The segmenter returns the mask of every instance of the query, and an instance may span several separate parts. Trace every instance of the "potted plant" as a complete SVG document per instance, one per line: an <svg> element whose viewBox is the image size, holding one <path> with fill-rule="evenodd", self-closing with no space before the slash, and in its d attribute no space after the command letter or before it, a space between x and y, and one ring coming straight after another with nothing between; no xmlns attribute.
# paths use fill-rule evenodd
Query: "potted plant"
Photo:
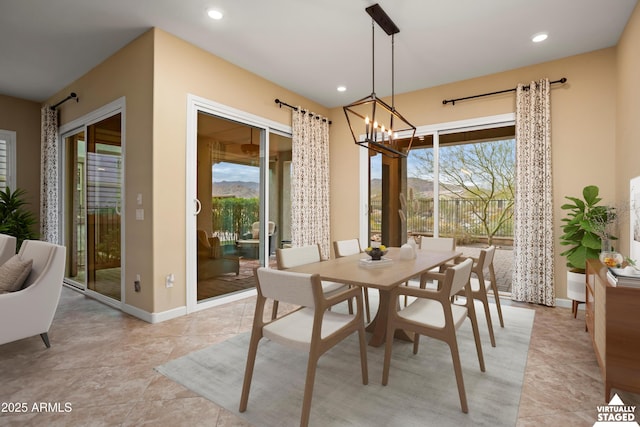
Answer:
<svg viewBox="0 0 640 427"><path fill-rule="evenodd" d="M564 197L572 202L561 205L561 209L566 210L566 217L561 220L563 233L560 239L560 245L571 246L560 255L567 258L567 297L573 300L573 309L574 317L577 312L577 303L585 301L585 276L586 260L590 258L599 258L600 252L611 250L611 240L617 240L615 236L610 235L607 228L616 218L615 208L598 204L602 199L598 197L599 187L592 185L584 187L582 194L584 199L573 197Z"/></svg>
<svg viewBox="0 0 640 427"><path fill-rule="evenodd" d="M33 228L36 223L35 215L24 207L27 203L24 198L26 191L21 189L17 189L13 192L7 187L4 191L0 191L0 233L7 234L16 237L18 250L24 240L37 238Z"/></svg>
<svg viewBox="0 0 640 427"><path fill-rule="evenodd" d="M608 229L609 224L613 223L617 217L615 208L598 204L602 199L598 197L599 191L598 186L590 185L583 189L583 200L575 197L565 197L573 203L566 203L560 208L568 211L566 217L562 219L562 230L564 234L560 238L561 245L566 245L571 247L560 254L567 258L567 266L580 272L584 272L587 258L599 258L600 251L611 251L611 241L618 238L609 234Z"/></svg>

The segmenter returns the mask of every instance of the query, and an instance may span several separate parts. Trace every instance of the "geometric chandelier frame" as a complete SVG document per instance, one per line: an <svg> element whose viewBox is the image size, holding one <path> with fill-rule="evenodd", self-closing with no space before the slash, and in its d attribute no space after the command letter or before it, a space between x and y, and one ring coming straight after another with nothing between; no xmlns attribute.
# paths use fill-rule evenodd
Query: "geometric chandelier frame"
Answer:
<svg viewBox="0 0 640 427"><path fill-rule="evenodd" d="M372 94L343 107L346 118L355 143L363 147L393 158L407 157L415 136L416 128L403 117L394 107L394 35L399 32L398 28L377 3L365 9L372 18ZM391 105L389 105L375 95L375 31L374 20L391 37L392 45L392 86Z"/></svg>

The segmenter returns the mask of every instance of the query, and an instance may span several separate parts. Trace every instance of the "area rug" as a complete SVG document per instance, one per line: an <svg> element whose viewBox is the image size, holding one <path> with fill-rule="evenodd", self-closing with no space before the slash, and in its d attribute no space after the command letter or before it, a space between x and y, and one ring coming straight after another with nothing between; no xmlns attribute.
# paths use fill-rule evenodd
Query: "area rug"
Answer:
<svg viewBox="0 0 640 427"><path fill-rule="evenodd" d="M310 426L346 426L515 426L516 422L534 314L530 309L503 306L505 328L500 328L494 306L492 306L497 347L491 348L482 307L477 305L482 345L487 372L480 371L469 320L457 332L469 410L469 414L462 414L449 348L442 342L422 336L418 355L412 354L412 343L395 340L394 344L388 386L381 386L384 346L378 348L367 346L369 385L362 385L356 334L338 345L321 357L317 371L310 417ZM263 338L259 347L247 411L239 414L238 409L250 334L244 333L226 341L195 352L158 367L157 371L257 426L274 427L299 425L307 359L304 353L293 351Z"/></svg>

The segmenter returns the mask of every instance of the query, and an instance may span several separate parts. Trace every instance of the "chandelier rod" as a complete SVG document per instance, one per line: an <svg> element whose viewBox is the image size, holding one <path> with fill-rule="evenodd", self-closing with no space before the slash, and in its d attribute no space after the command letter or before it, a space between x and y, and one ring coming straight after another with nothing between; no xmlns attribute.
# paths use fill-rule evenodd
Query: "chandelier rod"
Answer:
<svg viewBox="0 0 640 427"><path fill-rule="evenodd" d="M375 30L374 21L373 17L371 21L372 35L372 94L376 95L375 94Z"/></svg>

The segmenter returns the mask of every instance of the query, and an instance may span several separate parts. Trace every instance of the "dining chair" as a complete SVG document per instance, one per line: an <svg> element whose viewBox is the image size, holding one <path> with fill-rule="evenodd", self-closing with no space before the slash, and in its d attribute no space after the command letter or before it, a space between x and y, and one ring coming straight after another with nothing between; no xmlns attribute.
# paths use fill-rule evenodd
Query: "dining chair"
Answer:
<svg viewBox="0 0 640 427"><path fill-rule="evenodd" d="M455 238L435 237L431 237L421 236L416 250L425 251L453 251L456 247L455 242ZM404 302L405 308L408 303L408 298L405 294ZM440 267L431 270L432 272L436 272L440 271ZM405 285L409 286L409 282L406 282ZM423 284L426 288L427 283Z"/></svg>
<svg viewBox="0 0 640 427"><path fill-rule="evenodd" d="M496 346L488 299L488 291L485 280L485 271L489 273L490 285L493 292L499 317L501 327L504 327L503 319L497 287L493 262L496 248L493 245L485 249L482 249L478 257L467 257L473 261L472 271L472 275L470 279L470 286L472 297L482 302L484 309L492 348ZM461 291L458 295L465 296Z"/></svg>
<svg viewBox="0 0 640 427"><path fill-rule="evenodd" d="M346 256L352 255L363 252L360 243L359 239L355 238L354 239L340 240L333 242L335 257L338 258ZM364 297L365 311L366 319L367 323L371 322L370 308L369 301L368 288L362 287Z"/></svg>
<svg viewBox="0 0 640 427"><path fill-rule="evenodd" d="M302 407L300 426L306 427L309 423L311 402L316 371L319 359L324 353L354 333L358 332L362 381L364 385L368 384L368 373L362 297L361 289L348 288L342 292L329 296L324 292L319 275L298 273L260 267L255 270L257 286L257 298L239 409L243 413L247 408L250 389L255 364L259 341L263 337L287 347L308 352L308 360ZM267 322L264 321L264 310L267 299L299 305L299 309ZM343 314L328 310L332 305L349 300L356 302L356 314Z"/></svg>
<svg viewBox="0 0 640 427"><path fill-rule="evenodd" d="M320 244L286 248L280 248L276 249L276 255L277 269L284 270L306 264L322 261ZM349 286L341 283L326 281L321 281L324 293L328 296L342 291L349 288ZM276 318L279 303L277 299L273 300L272 319ZM349 313L353 313L353 308L350 300L348 303L349 309Z"/></svg>
<svg viewBox="0 0 640 427"><path fill-rule="evenodd" d="M395 331L399 329L414 333L413 353L418 354L420 334L446 342L449 346L454 368L462 412L467 413L468 409L456 336L456 332L468 316L471 322L480 368L484 373L485 367L473 301L468 284L473 264L473 260L466 260L447 269L442 273L428 272L421 275L421 283L430 278L439 280L443 285L438 289L432 289L398 286L391 291L393 299L401 295L408 295L417 298L408 306L399 312L392 304L389 308L388 321L382 379L382 384L387 385L389 376L393 339ZM465 289L468 298L465 306L453 304L450 298Z"/></svg>

